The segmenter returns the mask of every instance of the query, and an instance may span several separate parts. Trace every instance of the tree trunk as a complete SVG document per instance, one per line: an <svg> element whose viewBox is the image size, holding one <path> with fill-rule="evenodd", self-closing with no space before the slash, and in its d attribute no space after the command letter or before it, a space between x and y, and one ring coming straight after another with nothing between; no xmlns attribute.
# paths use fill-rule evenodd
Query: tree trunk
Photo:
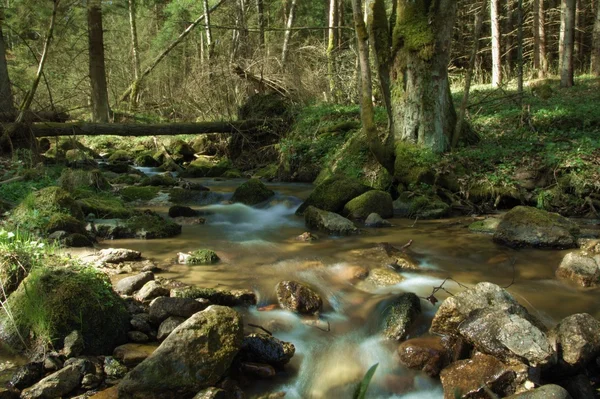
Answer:
<svg viewBox="0 0 600 399"><path fill-rule="evenodd" d="M546 29L546 20L544 0L538 0L538 9L533 11L536 12L537 10L539 23L538 27L539 29L538 35L539 43L539 53L540 67L538 71L538 77L542 79L548 75L548 70L549 66L547 50Z"/></svg>
<svg viewBox="0 0 600 399"><path fill-rule="evenodd" d="M264 5L263 0L255 0L256 2L257 17L258 21L259 33L259 44L262 49L265 45L266 40L265 39L265 28L266 22L264 12Z"/></svg>
<svg viewBox="0 0 600 399"><path fill-rule="evenodd" d="M574 83L574 71L573 67L575 26L576 0L562 0L561 11L561 39L560 47L562 50L562 56L560 65L561 87L571 87Z"/></svg>
<svg viewBox="0 0 600 399"><path fill-rule="evenodd" d="M575 26L574 49L574 63L576 62L577 67L579 67L583 61L584 55L584 45L583 41L585 29L585 17L582 0L576 0Z"/></svg>
<svg viewBox="0 0 600 399"><path fill-rule="evenodd" d="M291 29L293 25L295 17L295 12L297 0L291 0L286 26L286 30L284 36L281 61L282 69L285 69L287 61L289 50L289 43L291 35Z"/></svg>
<svg viewBox="0 0 600 399"><path fill-rule="evenodd" d="M149 66L144 69L139 78L130 85L128 89L123 92L119 98L119 101L124 101L130 94L133 88L137 84L141 84L144 78L150 74L154 69L176 46L182 42L185 38L198 24L204 20L204 14L200 16L193 22L172 42L159 54ZM219 0L210 10L211 13L215 11L225 0Z"/></svg>
<svg viewBox="0 0 600 399"><path fill-rule="evenodd" d="M456 0L441 0L434 2L426 0L399 0L392 44L393 53L392 82L392 102L395 140L409 141L421 144L435 152L443 152L449 147L449 135L454 131L456 120L448 79L448 68L453 29L456 12Z"/></svg>
<svg viewBox="0 0 600 399"><path fill-rule="evenodd" d="M518 48L517 53L517 91L519 95L519 101L522 101L523 91L523 62L523 22L523 0L518 0L517 14L518 24L517 44Z"/></svg>
<svg viewBox="0 0 600 399"><path fill-rule="evenodd" d="M132 47L133 60L134 74L134 81L138 81L140 76L141 70L139 53L140 53L137 33L136 14L136 0L129 0L129 18L131 35ZM137 84L132 90L130 97L130 105L132 109L137 108L139 92L140 87Z"/></svg>
<svg viewBox="0 0 600 399"><path fill-rule="evenodd" d="M357 40L358 58L360 73L360 97L362 129L369 143L370 150L381 165L393 175L394 169L394 160L392 147L385 142L382 142L378 135L374 120L374 109L372 101L372 83L369 56L368 35L363 16L363 12L361 0L352 0L353 16Z"/></svg>
<svg viewBox="0 0 600 399"><path fill-rule="evenodd" d="M506 65L507 69L511 70L513 63L513 40L514 20L513 16L514 4L514 0L507 0L505 4L505 8L506 14L503 39L504 49L505 58L504 56L504 65Z"/></svg>
<svg viewBox="0 0 600 399"><path fill-rule="evenodd" d="M533 0L533 8L532 12L533 22L533 36L534 42L533 57L533 67L535 71L539 74L541 61L540 60L540 13L539 15L540 2L544 0Z"/></svg>
<svg viewBox="0 0 600 399"><path fill-rule="evenodd" d="M600 78L600 1L596 0L596 16L594 25L593 30L593 39L591 59L591 70L593 75Z"/></svg>
<svg viewBox="0 0 600 399"><path fill-rule="evenodd" d="M468 68L466 72L464 89L463 92L463 96L459 112L457 117L457 121L452 139L451 147L455 148L459 141L463 129L463 125L469 98L471 82L477 54L479 50L479 41L483 25L484 16L486 11L487 0L483 0L482 2L480 11L476 14L473 33L473 47L470 58Z"/></svg>
<svg viewBox="0 0 600 399"><path fill-rule="evenodd" d="M13 113L15 112L13 96L8 71L5 52L6 51L5 44L1 29L3 20L2 9L0 9L0 109L2 112Z"/></svg>
<svg viewBox="0 0 600 399"><path fill-rule="evenodd" d="M499 87L502 83L501 56L501 41L500 18L500 13L499 0L491 0L491 37L492 59L492 87Z"/></svg>
<svg viewBox="0 0 600 399"><path fill-rule="evenodd" d="M338 19L338 0L330 0L329 16L328 20L329 22L327 56L328 63L329 87L330 97L332 102L339 102L337 79L336 56L336 50L338 42L338 30L336 26Z"/></svg>
<svg viewBox="0 0 600 399"><path fill-rule="evenodd" d="M206 40L207 50L207 59L210 60L213 58L214 48L210 23L210 12L209 7L208 0L203 0L204 15L205 27Z"/></svg>
<svg viewBox="0 0 600 399"><path fill-rule="evenodd" d="M108 102L108 94L105 69L102 17L101 0L89 0L88 5L88 28L89 50L89 73L91 85L92 120L96 122L108 122L110 112Z"/></svg>

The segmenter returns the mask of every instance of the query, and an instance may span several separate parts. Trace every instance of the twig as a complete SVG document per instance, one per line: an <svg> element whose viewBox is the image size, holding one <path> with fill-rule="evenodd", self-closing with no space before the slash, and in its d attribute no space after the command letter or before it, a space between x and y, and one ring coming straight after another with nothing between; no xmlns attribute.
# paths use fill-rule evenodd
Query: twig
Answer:
<svg viewBox="0 0 600 399"><path fill-rule="evenodd" d="M400 248L400 251L405 252L406 249L412 245L413 241L411 238L407 243Z"/></svg>
<svg viewBox="0 0 600 399"><path fill-rule="evenodd" d="M452 281L459 285L461 287L466 289L470 288L465 285L449 277L449 278L444 279L440 285L436 287L433 287L432 292L428 297L420 297L421 299L425 299L433 305L434 305L439 301L435 296L436 293L441 290L445 292L451 296L453 296L454 295L443 287L446 282L448 281Z"/></svg>
<svg viewBox="0 0 600 399"><path fill-rule="evenodd" d="M259 325L254 324L250 323L248 323L248 326L252 327L257 328L272 336L273 335L270 331Z"/></svg>
<svg viewBox="0 0 600 399"><path fill-rule="evenodd" d="M410 226L411 228L415 227L416 224L418 220L418 215L415 219L414 223Z"/></svg>
<svg viewBox="0 0 600 399"><path fill-rule="evenodd" d="M516 262L516 258L512 257L511 259L512 275L512 279L510 283L506 286L501 288L503 288L506 289L512 286L515 282L516 274L516 270L515 266Z"/></svg>

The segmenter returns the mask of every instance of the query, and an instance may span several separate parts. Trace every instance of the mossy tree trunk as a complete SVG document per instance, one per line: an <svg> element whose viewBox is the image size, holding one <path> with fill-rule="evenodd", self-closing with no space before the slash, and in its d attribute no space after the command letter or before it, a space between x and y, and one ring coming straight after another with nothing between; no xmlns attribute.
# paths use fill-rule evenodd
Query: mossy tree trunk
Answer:
<svg viewBox="0 0 600 399"><path fill-rule="evenodd" d="M336 55L337 55L338 37L339 32L336 25L338 22L338 0L330 0L329 14L328 19L329 23L328 30L328 44L327 51L328 71L329 89L331 102L337 103L339 100L337 78Z"/></svg>
<svg viewBox="0 0 600 399"><path fill-rule="evenodd" d="M393 130L395 141L407 141L421 144L435 152L442 152L448 149L450 136L454 130L456 122L456 115L451 96L448 78L448 68L456 9L456 0L398 0L396 22L393 30L391 80Z"/></svg>

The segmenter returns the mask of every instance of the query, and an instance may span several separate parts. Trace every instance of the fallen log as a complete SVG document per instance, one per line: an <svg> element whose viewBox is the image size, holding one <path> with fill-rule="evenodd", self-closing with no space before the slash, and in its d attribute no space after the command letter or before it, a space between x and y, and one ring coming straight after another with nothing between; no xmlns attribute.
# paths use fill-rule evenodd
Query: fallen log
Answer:
<svg viewBox="0 0 600 399"><path fill-rule="evenodd" d="M25 112L24 119L25 121L30 123L39 122L59 122L64 123L69 119L69 115L65 112L41 111L30 111ZM13 112L0 112L0 122L4 123L9 122L14 122L18 116L18 110Z"/></svg>
<svg viewBox="0 0 600 399"><path fill-rule="evenodd" d="M269 120L251 120L215 122L177 123L155 124L123 124L101 123L87 123L83 122L73 123L37 123L21 126L16 129L29 129L35 137L49 137L79 135L97 136L102 135L129 136L141 137L146 136L162 136L212 133L231 133L241 132L259 134L269 132L263 128L273 127L282 122L279 118ZM9 132L13 124L6 124L2 127Z"/></svg>

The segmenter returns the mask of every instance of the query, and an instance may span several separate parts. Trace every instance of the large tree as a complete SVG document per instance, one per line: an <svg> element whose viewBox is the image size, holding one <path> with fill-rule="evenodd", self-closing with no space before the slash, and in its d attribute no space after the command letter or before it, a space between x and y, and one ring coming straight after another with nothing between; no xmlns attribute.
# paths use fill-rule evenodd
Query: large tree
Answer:
<svg viewBox="0 0 600 399"><path fill-rule="evenodd" d="M562 0L561 5L561 26L560 45L561 54L560 65L561 87L571 87L574 83L574 49L576 1L574 0Z"/></svg>
<svg viewBox="0 0 600 399"><path fill-rule="evenodd" d="M499 0L491 0L490 9L491 38L492 60L492 85L496 87L500 86L502 82L501 55L501 41L500 18L500 7Z"/></svg>
<svg viewBox="0 0 600 399"><path fill-rule="evenodd" d="M597 6L595 22L593 29L592 59L592 72L595 76L600 77L600 1L596 0L596 8Z"/></svg>
<svg viewBox="0 0 600 399"><path fill-rule="evenodd" d="M6 50L4 40L2 33L2 22L3 20L2 9L0 9L0 108L1 112L14 113L15 109L14 108L13 98L8 71L5 52Z"/></svg>
<svg viewBox="0 0 600 399"><path fill-rule="evenodd" d="M89 63L89 74L91 86L92 119L96 122L108 122L110 111L108 101L108 94L105 67L104 46L102 18L101 0L89 0L87 12L88 22Z"/></svg>

